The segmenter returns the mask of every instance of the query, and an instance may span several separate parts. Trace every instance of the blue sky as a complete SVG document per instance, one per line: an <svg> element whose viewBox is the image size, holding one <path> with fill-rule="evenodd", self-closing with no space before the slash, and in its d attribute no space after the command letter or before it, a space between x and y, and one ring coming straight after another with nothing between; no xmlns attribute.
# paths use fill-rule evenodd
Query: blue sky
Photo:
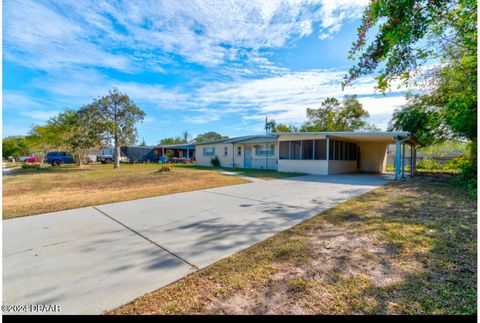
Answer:
<svg viewBox="0 0 480 323"><path fill-rule="evenodd" d="M226 1L166 1L76 1L3 0L3 137L26 134L32 125L40 124L66 108L78 108L115 87L129 95L134 102L147 113L144 122L138 125L139 139L145 138L146 144L157 144L161 138L180 135L186 129L193 135L212 130L230 136L262 133L265 116L278 122L299 125L305 118L306 107L318 107L322 99L329 96L340 98L346 94L357 94L371 116L370 121L384 130L394 109L406 102L402 90L395 88L386 96L375 93L373 76L364 77L342 92L339 81L353 63L347 59L348 51L355 38L365 0L254 1L250 0Z"/></svg>

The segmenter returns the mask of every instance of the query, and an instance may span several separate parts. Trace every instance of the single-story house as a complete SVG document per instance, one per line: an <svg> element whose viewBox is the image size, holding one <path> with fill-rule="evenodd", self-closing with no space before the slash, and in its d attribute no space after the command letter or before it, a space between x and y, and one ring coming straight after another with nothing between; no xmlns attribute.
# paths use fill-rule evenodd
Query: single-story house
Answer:
<svg viewBox="0 0 480 323"><path fill-rule="evenodd" d="M405 176L405 153L407 145L414 155L416 143L407 132L278 132L264 135L252 135L208 142L195 143L196 151L196 165L210 166L211 159L216 155L220 161L222 167L226 167L276 170L282 172L293 172L325 175L358 172L381 173L386 172L387 154L387 146L395 143L397 147L395 175L397 179ZM415 167L413 158L410 167L412 175Z"/></svg>

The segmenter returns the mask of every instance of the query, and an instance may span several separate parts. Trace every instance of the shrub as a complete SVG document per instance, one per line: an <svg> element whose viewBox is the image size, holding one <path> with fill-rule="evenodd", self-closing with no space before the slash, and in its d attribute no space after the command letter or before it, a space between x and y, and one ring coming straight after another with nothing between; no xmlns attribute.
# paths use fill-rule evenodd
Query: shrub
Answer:
<svg viewBox="0 0 480 323"><path fill-rule="evenodd" d="M29 164L25 163L27 164L22 164L21 167L23 169L37 169L41 168L41 165L37 163L38 164L32 163L33 164Z"/></svg>
<svg viewBox="0 0 480 323"><path fill-rule="evenodd" d="M441 169L441 165L438 163L431 159L422 159L417 163L416 168L419 169L433 170L437 170Z"/></svg>
<svg viewBox="0 0 480 323"><path fill-rule="evenodd" d="M476 197L477 193L477 162L476 158L471 161L466 160L460 165L461 173L455 177L455 182L456 184L466 189L471 193L472 197Z"/></svg>
<svg viewBox="0 0 480 323"><path fill-rule="evenodd" d="M216 157L211 158L210 163L213 167L221 167L221 164L219 159L218 156L214 156Z"/></svg>

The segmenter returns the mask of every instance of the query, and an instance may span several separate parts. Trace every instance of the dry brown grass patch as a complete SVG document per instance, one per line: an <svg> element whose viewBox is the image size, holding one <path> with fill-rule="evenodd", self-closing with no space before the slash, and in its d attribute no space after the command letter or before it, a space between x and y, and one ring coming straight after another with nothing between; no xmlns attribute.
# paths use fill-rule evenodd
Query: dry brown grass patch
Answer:
<svg viewBox="0 0 480 323"><path fill-rule="evenodd" d="M120 169L114 170L111 165L84 166L83 168L70 168L30 170L19 172L14 176L3 177L3 215L4 219L88 206L129 200L216 187L244 183L248 182L243 179L226 175L213 171L173 167L171 172L157 173L162 165L143 164L123 165Z"/></svg>
<svg viewBox="0 0 480 323"><path fill-rule="evenodd" d="M167 287L137 299L110 313L117 314L141 314L145 313L168 314L201 313L236 314L445 314L476 313L476 201L469 198L467 192L452 187L445 183L420 182L392 183L346 202L275 236L195 273Z"/></svg>

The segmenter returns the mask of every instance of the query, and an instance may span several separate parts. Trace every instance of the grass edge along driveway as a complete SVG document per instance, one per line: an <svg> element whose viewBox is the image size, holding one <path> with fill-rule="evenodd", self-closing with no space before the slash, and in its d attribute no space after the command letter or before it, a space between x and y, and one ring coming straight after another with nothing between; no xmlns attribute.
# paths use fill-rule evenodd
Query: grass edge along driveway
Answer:
<svg viewBox="0 0 480 323"><path fill-rule="evenodd" d="M477 312L476 200L472 200L465 191L453 187L449 184L418 180L413 182L391 183L343 203L268 239L154 292L139 298L107 314L291 314L473 314Z"/></svg>

